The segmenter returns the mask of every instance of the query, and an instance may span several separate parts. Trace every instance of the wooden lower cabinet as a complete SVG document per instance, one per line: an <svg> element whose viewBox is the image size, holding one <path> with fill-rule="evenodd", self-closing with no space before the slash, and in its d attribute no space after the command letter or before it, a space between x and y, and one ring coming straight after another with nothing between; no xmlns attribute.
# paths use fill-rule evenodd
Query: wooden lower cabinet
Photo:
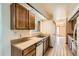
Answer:
<svg viewBox="0 0 79 59"><path fill-rule="evenodd" d="M22 56L22 50L19 49L12 45L11 46L11 56Z"/></svg>
<svg viewBox="0 0 79 59"><path fill-rule="evenodd" d="M36 48L35 45L33 45L29 47L23 51L23 56L28 56L35 55L36 54L35 50L36 52Z"/></svg>
<svg viewBox="0 0 79 59"><path fill-rule="evenodd" d="M36 56L36 50L34 50L25 55L23 56Z"/></svg>
<svg viewBox="0 0 79 59"><path fill-rule="evenodd" d="M43 44L43 55L46 51L46 39Z"/></svg>
<svg viewBox="0 0 79 59"><path fill-rule="evenodd" d="M49 47L49 41L47 37L45 40L44 38L43 45L43 55L44 55Z"/></svg>
<svg viewBox="0 0 79 59"><path fill-rule="evenodd" d="M12 45L11 46L11 55L14 56L35 56L36 54L36 49L35 45L33 45L29 47L24 50L21 50L17 48Z"/></svg>
<svg viewBox="0 0 79 59"><path fill-rule="evenodd" d="M49 40L50 39L46 38L33 45L23 50L21 50L16 47L12 45L11 46L11 55L14 56L43 56L49 47Z"/></svg>

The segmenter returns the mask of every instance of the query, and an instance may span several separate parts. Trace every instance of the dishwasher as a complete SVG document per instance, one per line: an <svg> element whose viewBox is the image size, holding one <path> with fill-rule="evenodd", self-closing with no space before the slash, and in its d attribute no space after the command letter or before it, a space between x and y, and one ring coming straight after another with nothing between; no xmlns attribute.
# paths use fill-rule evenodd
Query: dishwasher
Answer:
<svg viewBox="0 0 79 59"><path fill-rule="evenodd" d="M37 43L36 46L36 56L42 56L43 54L43 41L41 41Z"/></svg>

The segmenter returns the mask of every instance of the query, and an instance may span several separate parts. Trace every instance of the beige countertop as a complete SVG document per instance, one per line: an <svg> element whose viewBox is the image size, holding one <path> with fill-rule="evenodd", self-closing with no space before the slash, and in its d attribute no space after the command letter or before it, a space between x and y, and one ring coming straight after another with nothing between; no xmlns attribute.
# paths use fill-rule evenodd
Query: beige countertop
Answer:
<svg viewBox="0 0 79 59"><path fill-rule="evenodd" d="M42 38L34 37L29 38L30 40L16 44L14 44L12 45L18 48L18 49L23 50L27 48L40 41L49 36L47 34L46 36Z"/></svg>

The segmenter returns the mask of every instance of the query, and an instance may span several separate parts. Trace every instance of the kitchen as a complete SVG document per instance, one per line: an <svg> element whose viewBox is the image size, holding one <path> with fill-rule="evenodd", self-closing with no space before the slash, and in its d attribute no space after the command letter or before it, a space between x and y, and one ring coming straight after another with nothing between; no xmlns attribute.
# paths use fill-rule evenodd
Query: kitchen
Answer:
<svg viewBox="0 0 79 59"><path fill-rule="evenodd" d="M2 50L2 54L0 55L7 56L5 55L12 56L45 56L46 52L50 53L49 52L48 50L53 49L54 49L55 46L56 48L56 44L57 40L56 42L57 35L59 36L63 36L66 39L64 43L63 44L65 44L67 43L68 45L67 49L68 48L73 52L70 52L74 55L73 56L77 55L75 56L79 55L78 48L77 50L78 46L78 35L77 30L78 32L78 27L76 28L76 32L74 29L76 26L74 23L76 23L77 21L77 25L78 25L78 9L79 4L60 4L62 3L58 4L53 4L54 3L45 4L47 3L39 4L41 3L36 4L28 3L2 3L4 4L0 4L2 9L1 10L2 12L1 13L2 19L1 17L2 26L1 24L2 29L0 30L1 34L1 38L3 43L1 43L2 47L1 52ZM61 30L60 32L59 30L59 34L57 34L56 33L57 28L55 27L61 27L61 28L59 29L65 28L65 30ZM75 39L76 37L76 40L72 40L70 39L70 35L73 34L73 36L71 36ZM73 45L75 44L70 41L76 41L77 39L76 46L76 47ZM59 25L62 25L63 22L64 21L65 21L65 25L64 28L63 25L62 27ZM69 15L73 12L71 12L70 13L70 14L69 14L68 14L71 10L74 12L72 15ZM75 35L77 36L74 36L74 33L76 33ZM53 5L53 9L51 8L52 6ZM59 42L60 46L63 45L61 44L60 44ZM74 11L73 8L75 9L75 12ZM70 23L70 27L68 27L69 25ZM51 14L53 13L54 15ZM62 39L61 41L63 42ZM58 44L58 46L57 49L59 46ZM60 53L59 55L61 56ZM47 54L46 56L48 56ZM68 7L69 6L71 7ZM52 12L53 11L55 12ZM51 54L51 51L50 52ZM59 54L59 51L58 52ZM74 52L75 51L77 52Z"/></svg>

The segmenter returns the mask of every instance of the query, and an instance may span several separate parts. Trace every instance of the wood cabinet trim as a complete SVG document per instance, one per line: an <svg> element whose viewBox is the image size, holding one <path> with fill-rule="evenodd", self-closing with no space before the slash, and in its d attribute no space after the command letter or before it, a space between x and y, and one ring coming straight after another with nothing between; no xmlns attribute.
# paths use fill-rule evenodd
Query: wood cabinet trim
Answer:
<svg viewBox="0 0 79 59"><path fill-rule="evenodd" d="M11 4L10 7L10 12L11 18L10 16L11 22L10 21L11 29L14 29L15 25L13 25L13 22L15 22L15 15L14 17L15 13L12 12L15 11L15 4Z"/></svg>

